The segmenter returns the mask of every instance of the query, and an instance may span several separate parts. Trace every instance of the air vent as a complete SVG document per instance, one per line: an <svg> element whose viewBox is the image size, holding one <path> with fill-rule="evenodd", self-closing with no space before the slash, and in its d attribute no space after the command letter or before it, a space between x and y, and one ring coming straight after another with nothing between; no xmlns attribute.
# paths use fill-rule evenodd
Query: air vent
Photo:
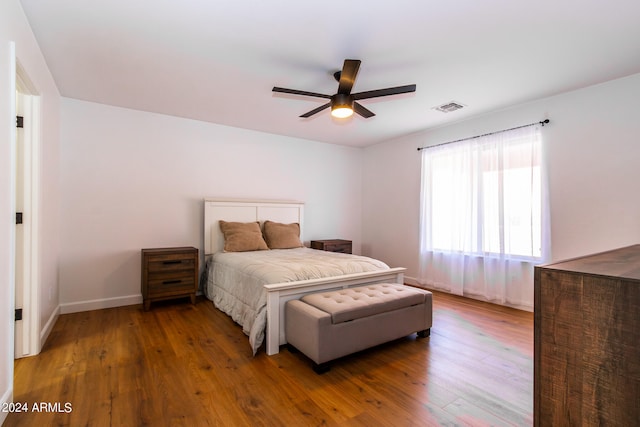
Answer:
<svg viewBox="0 0 640 427"><path fill-rule="evenodd" d="M466 105L453 101L433 108L436 110L446 113L452 112L463 108Z"/></svg>

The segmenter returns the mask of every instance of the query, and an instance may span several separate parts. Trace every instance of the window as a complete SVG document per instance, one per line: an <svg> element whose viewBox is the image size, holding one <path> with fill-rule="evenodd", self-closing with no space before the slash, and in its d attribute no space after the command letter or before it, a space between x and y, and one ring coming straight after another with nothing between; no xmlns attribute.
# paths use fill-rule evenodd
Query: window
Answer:
<svg viewBox="0 0 640 427"><path fill-rule="evenodd" d="M542 158L542 143L539 125L534 125L439 146L423 149L420 237L420 251L418 283L434 289L482 298L492 302L533 309L533 279L535 265L547 261L549 240L549 216Z"/></svg>
<svg viewBox="0 0 640 427"><path fill-rule="evenodd" d="M539 259L542 254L541 138L537 125L439 146L423 150L423 193L422 238L423 248L433 251L500 257L504 256Z"/></svg>

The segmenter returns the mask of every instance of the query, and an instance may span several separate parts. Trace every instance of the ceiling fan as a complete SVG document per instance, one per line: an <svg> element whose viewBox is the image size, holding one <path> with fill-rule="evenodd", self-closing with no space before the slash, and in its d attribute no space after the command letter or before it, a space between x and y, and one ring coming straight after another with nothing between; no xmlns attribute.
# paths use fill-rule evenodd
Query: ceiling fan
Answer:
<svg viewBox="0 0 640 427"><path fill-rule="evenodd" d="M354 111L361 116L365 118L373 117L375 114L357 102L359 100L413 92L417 89L415 84L355 93L351 93L361 62L360 60L345 59L342 70L334 73L334 77L339 83L337 94L331 95L327 95L318 93L278 87L273 87L273 92L277 92L298 95L308 96L329 99L329 102L298 117L307 118L320 112L325 109L330 107L332 116L340 118L345 118L351 116Z"/></svg>

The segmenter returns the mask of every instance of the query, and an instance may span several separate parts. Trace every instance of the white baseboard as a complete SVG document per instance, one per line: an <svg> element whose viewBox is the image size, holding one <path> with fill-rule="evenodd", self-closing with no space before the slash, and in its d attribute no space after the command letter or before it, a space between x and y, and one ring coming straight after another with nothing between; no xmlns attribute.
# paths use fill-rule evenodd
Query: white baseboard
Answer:
<svg viewBox="0 0 640 427"><path fill-rule="evenodd" d="M419 284L416 278L404 275L404 283L407 284L415 286L419 286Z"/></svg>
<svg viewBox="0 0 640 427"><path fill-rule="evenodd" d="M40 333L40 344L39 348L42 349L56 322L60 314L61 309L59 304L54 310L51 315L49 319L42 329Z"/></svg>
<svg viewBox="0 0 640 427"><path fill-rule="evenodd" d="M404 283L410 285L416 286L425 289L429 290L433 290L454 295L462 296L466 298L474 299L480 301L504 306L517 309L519 310L533 312L533 306L513 304L507 303L501 303L494 301L489 300L480 295L466 294L460 295L452 293L444 289L432 288L428 286L420 284L417 279L413 277L404 276Z"/></svg>
<svg viewBox="0 0 640 427"><path fill-rule="evenodd" d="M1 399L0 402L0 408L4 408L6 403L7 404L13 402L13 389L9 388L4 394ZM0 411L0 427L4 422L7 417L8 413L9 412ZM13 384L13 379L11 379L11 384Z"/></svg>
<svg viewBox="0 0 640 427"><path fill-rule="evenodd" d="M60 314L66 314L87 311L109 308L131 305L141 304L143 300L141 293L136 295L132 295L126 296L92 300L60 304Z"/></svg>

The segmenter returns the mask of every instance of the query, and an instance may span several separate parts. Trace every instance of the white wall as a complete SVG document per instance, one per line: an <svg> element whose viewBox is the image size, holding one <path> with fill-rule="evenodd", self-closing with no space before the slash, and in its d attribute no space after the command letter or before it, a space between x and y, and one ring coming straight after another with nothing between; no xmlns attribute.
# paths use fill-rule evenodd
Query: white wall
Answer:
<svg viewBox="0 0 640 427"><path fill-rule="evenodd" d="M538 121L548 117L552 122L542 130L548 167L550 192L551 238L551 259L559 260L610 249L640 242L640 199L638 195L640 147L640 74L529 103L474 119L382 143L364 150L363 171L363 253L388 261L393 265L408 267L408 278L417 277L419 243L418 239L421 156L416 147L440 143Z"/></svg>
<svg viewBox="0 0 640 427"><path fill-rule="evenodd" d="M203 249L203 197L221 197L301 200L305 202L305 240L340 237L353 240L356 252L360 246L362 150L275 135L63 98L62 103L61 198L61 246L59 270L62 311L67 312L103 306L140 302L140 248L191 245Z"/></svg>
<svg viewBox="0 0 640 427"><path fill-rule="evenodd" d="M640 239L640 200L635 196L635 184L640 176L633 160L639 158L640 146L635 140L640 130L640 124L633 116L640 105L640 74L512 108L478 118L391 141L360 150L67 99L62 101L61 234L60 282L63 312L139 301L139 249L145 247L184 245L202 246L202 197L213 196L300 199L306 201L306 239L336 237L354 239L355 250L381 259L393 266L407 266L409 280L417 275L420 177L420 156L417 147L485 133L550 117L552 123L543 129L549 171L552 232L552 259L557 260L635 243Z"/></svg>
<svg viewBox="0 0 640 427"><path fill-rule="evenodd" d="M18 0L3 0L0 4L0 136L0 246L0 313L2 317L0 324L0 403L11 398L13 383L13 322L14 310L13 277L15 212L13 168L12 164L15 123L15 59L20 63L39 93L42 105L42 130L40 150L44 159L39 164L40 185L44 189L38 201L40 208L38 268L39 272L37 279L40 290L40 327L44 328L47 322L55 316L58 300L57 265L58 196L59 94ZM0 423L7 414L0 413Z"/></svg>

